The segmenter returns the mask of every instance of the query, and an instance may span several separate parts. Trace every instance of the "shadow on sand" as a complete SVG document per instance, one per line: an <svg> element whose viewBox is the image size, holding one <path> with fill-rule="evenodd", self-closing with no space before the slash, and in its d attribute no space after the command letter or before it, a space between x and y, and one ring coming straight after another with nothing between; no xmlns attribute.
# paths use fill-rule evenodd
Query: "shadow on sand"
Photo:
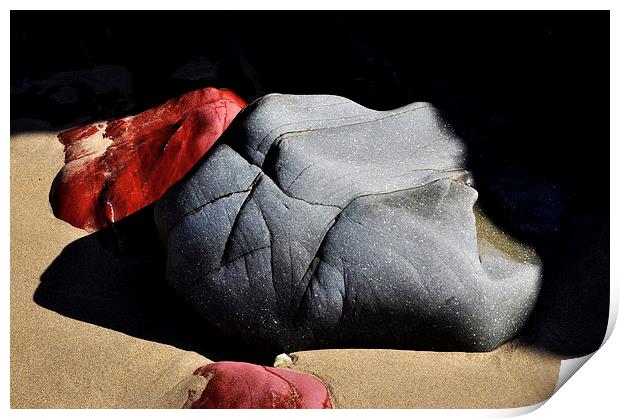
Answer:
<svg viewBox="0 0 620 419"><path fill-rule="evenodd" d="M79 239L66 246L41 277L41 282L34 295L34 300L37 304L68 317L118 331L139 338L171 345L186 350L195 351L213 360L237 360L271 365L276 354L245 346L241 343L224 335L199 319L165 283L165 256L156 233L152 205L109 227Z"/></svg>

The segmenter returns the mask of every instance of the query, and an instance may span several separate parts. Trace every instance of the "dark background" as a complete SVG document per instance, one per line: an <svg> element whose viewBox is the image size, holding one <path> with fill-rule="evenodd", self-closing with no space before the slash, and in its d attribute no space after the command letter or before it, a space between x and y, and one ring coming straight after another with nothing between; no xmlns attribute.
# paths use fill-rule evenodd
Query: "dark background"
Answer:
<svg viewBox="0 0 620 419"><path fill-rule="evenodd" d="M609 304L609 12L429 12L407 11L381 12L213 12L57 12L11 12L11 132L47 128L66 128L80 123L137 113L188 91L205 86L228 87L249 101L270 92L342 95L373 109L391 109L417 101L433 102L467 144L469 164L480 193L480 205L499 224L516 237L536 247L544 262L544 281L539 302L522 340L570 357L588 353L599 347L606 329ZM115 285L136 295L133 308L111 314L110 307L97 305L96 301L72 300L68 292L78 287L104 293L91 264L76 268L75 260L86 251L105 254L109 269L118 269L118 257L109 258L111 232L103 231L70 244L43 276L35 301L60 313L142 337L198 350L217 359L212 344L196 338L196 330L206 330L199 320L178 333L174 319L183 304L173 305L161 279L152 266L128 279L131 284ZM134 243L134 251L162 260L158 249L140 249L144 234L149 234L149 208L118 228L127 243ZM75 284L76 277L91 278L87 284Z"/></svg>

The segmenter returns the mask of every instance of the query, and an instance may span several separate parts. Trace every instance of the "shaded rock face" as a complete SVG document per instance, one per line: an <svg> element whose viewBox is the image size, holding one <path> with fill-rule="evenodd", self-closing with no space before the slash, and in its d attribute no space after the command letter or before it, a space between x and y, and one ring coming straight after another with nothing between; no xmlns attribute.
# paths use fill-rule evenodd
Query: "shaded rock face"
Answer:
<svg viewBox="0 0 620 419"><path fill-rule="evenodd" d="M217 140L246 102L231 91L212 88L206 88L186 94L136 116L80 127L61 133L58 137L65 147L65 165L54 180L50 193L50 200L55 215L73 225L88 231L95 231L141 209L159 199L171 185L185 175L189 170Z"/></svg>
<svg viewBox="0 0 620 419"><path fill-rule="evenodd" d="M177 183L156 205L155 216L159 231L168 251L167 274L169 282L205 319L226 332L253 343L290 351L324 347L370 346L459 351L488 351L517 335L531 312L538 292L541 271L538 256L497 229L476 207L477 193L464 166L466 149L430 104L416 103L393 111L375 112L342 97L267 95L245 108L228 132L229 140L212 149L190 174Z"/></svg>
<svg viewBox="0 0 620 419"><path fill-rule="evenodd" d="M197 369L194 374L205 377L208 381L204 390L199 398L191 403L191 408L289 408L311 408L320 409L332 407L328 391L325 385L318 379L310 375L285 369L268 367L240 362L216 362Z"/></svg>

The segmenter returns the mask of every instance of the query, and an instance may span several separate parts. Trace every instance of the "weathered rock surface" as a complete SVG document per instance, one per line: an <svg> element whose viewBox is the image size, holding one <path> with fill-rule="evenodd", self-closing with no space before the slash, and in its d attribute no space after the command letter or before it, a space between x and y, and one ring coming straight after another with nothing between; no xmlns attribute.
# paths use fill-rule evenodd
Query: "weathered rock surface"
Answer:
<svg viewBox="0 0 620 419"><path fill-rule="evenodd" d="M292 371L287 369L275 368L240 362L215 362L204 366L197 369L194 374L205 377L208 381L205 388L199 398L191 403L191 408L320 408L332 408L331 402L326 386L318 379L308 374Z"/></svg>
<svg viewBox="0 0 620 419"><path fill-rule="evenodd" d="M191 92L135 116L76 128L62 133L57 137L65 146L65 165L55 179L50 192L50 200L55 215L73 225L88 231L95 231L110 223L116 222L159 199L169 187L187 173L220 136L243 106L245 102L231 91L212 88L207 88Z"/></svg>
<svg viewBox="0 0 620 419"><path fill-rule="evenodd" d="M361 346L466 351L489 351L517 335L530 314L538 293L541 269L537 255L499 230L476 208L477 193L465 168L465 145L440 118L438 111L428 104L416 103L393 111L375 112L342 97L269 95L250 104L230 128L229 142L217 144L192 172L173 187L156 205L155 214L159 232L168 249L167 274L169 282L205 319L226 332L250 342L289 351L325 347Z"/></svg>

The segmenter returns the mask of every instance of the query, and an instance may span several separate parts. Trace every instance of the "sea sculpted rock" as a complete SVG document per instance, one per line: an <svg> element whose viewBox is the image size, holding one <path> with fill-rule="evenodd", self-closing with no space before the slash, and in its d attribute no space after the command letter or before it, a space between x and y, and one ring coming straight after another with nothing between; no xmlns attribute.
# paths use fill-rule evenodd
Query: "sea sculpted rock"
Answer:
<svg viewBox="0 0 620 419"><path fill-rule="evenodd" d="M241 362L233 362L223 361L205 365L197 369L194 374L202 376L208 380L205 388L200 397L191 403L191 408L236 408L249 409L260 408L323 409L332 407L329 394L325 385L319 379L307 374L280 368L275 368Z"/></svg>
<svg viewBox="0 0 620 419"><path fill-rule="evenodd" d="M344 98L333 96L297 96L267 95L245 108L227 133L227 140L214 147L187 177L178 182L156 205L155 214L159 232L167 248L167 277L171 286L186 299L203 318L221 330L253 344L291 351L327 347L380 347L466 351L489 351L517 335L531 312L539 290L541 263L535 252L507 236L479 211L472 177L465 168L466 147L429 103L416 103L391 111L372 111Z"/></svg>
<svg viewBox="0 0 620 419"><path fill-rule="evenodd" d="M159 199L169 187L187 173L220 136L244 105L244 101L231 91L212 88L204 88L184 95L135 116L77 128L61 133L58 138L65 147L65 164L55 179L50 192L50 200L55 216L87 231L95 231L141 209Z"/></svg>

